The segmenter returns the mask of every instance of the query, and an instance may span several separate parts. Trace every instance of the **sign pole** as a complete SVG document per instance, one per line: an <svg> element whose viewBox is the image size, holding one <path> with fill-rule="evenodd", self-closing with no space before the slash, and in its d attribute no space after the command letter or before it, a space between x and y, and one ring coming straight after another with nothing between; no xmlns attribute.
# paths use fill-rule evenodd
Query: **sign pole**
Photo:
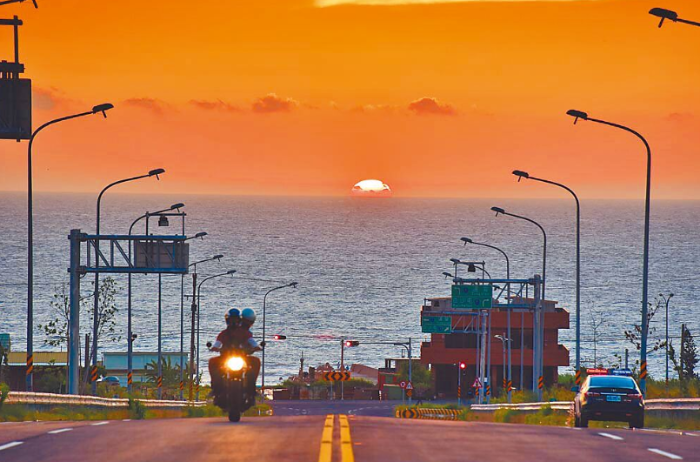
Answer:
<svg viewBox="0 0 700 462"><path fill-rule="evenodd" d="M80 259L80 230L72 229L69 236L70 244L70 295L69 344L68 348L69 358L69 368L68 393L72 395L79 395L79 365L80 336L79 325L80 297L80 277L78 270Z"/></svg>

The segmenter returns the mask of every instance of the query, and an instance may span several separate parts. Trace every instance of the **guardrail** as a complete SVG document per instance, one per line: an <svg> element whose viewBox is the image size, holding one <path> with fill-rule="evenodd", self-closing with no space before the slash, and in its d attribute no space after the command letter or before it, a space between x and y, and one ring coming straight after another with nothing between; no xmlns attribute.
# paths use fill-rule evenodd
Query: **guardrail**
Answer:
<svg viewBox="0 0 700 462"><path fill-rule="evenodd" d="M543 406L550 405L553 410L571 410L573 406L573 401L556 401L554 402L518 403L480 404L482 405L475 404L470 407L474 411L493 411L501 409L509 409L525 411L539 411ZM700 410L700 398L685 398L669 399L663 398L661 399L649 399L645 400L645 406L647 410L680 410L685 411Z"/></svg>
<svg viewBox="0 0 700 462"><path fill-rule="evenodd" d="M106 398L84 395L69 395L48 393L30 392L10 392L4 404L19 404L37 406L55 405L84 406L116 408L127 408L129 403L129 399L115 398ZM193 402L185 401L158 400L148 399L136 399L143 405L148 408L159 408L163 409L172 408L182 408L190 406L201 407L206 405L206 401L197 401Z"/></svg>

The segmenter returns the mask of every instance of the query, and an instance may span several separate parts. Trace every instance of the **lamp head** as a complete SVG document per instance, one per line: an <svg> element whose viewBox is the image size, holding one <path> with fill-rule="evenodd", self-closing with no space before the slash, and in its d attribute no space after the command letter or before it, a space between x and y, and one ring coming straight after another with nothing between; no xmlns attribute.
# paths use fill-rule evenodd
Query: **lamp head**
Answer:
<svg viewBox="0 0 700 462"><path fill-rule="evenodd" d="M473 273L477 272L476 271L476 266L472 263L471 262L468 266L468 272Z"/></svg>
<svg viewBox="0 0 700 462"><path fill-rule="evenodd" d="M518 177L518 182L520 182L520 180L524 178L527 179L529 178L529 174L527 172L518 170L515 170L511 173L514 175Z"/></svg>
<svg viewBox="0 0 700 462"><path fill-rule="evenodd" d="M208 235L208 233L206 232L200 232L194 235L195 238L202 238Z"/></svg>
<svg viewBox="0 0 700 462"><path fill-rule="evenodd" d="M498 216L498 214L505 214L505 210L503 208L497 207L491 207L491 210L495 212L496 212L496 216Z"/></svg>
<svg viewBox="0 0 700 462"><path fill-rule="evenodd" d="M459 264L461 261L458 259L454 258L450 258L450 261L454 264Z"/></svg>
<svg viewBox="0 0 700 462"><path fill-rule="evenodd" d="M158 226L161 227L165 227L169 226L169 221L167 217L163 215L161 215L158 221Z"/></svg>
<svg viewBox="0 0 700 462"><path fill-rule="evenodd" d="M103 103L105 104L100 104L95 106L91 109L93 114L102 113L103 117L107 118L106 117L106 111L114 108L114 106L110 103Z"/></svg>
<svg viewBox="0 0 700 462"><path fill-rule="evenodd" d="M473 243L472 239L466 237L462 237L461 240L462 241L466 244L465 245L468 243Z"/></svg>
<svg viewBox="0 0 700 462"><path fill-rule="evenodd" d="M148 176L156 176L156 177L159 181L159 175L165 173L165 170L161 168L157 168L159 169L150 170L148 173Z"/></svg>
<svg viewBox="0 0 700 462"><path fill-rule="evenodd" d="M222 254L218 254L213 257L213 259L218 260L219 260L225 256Z"/></svg>
<svg viewBox="0 0 700 462"><path fill-rule="evenodd" d="M677 21L678 15L676 12L669 10L661 8L652 8L649 12L649 14L661 18L658 27L661 27L665 19L668 19L672 21Z"/></svg>
<svg viewBox="0 0 700 462"><path fill-rule="evenodd" d="M179 209L184 207L185 205L182 203L178 203L171 205L170 210L179 210Z"/></svg>
<svg viewBox="0 0 700 462"><path fill-rule="evenodd" d="M288 286L292 288L297 288L298 284L298 282L293 282L288 285Z"/></svg>
<svg viewBox="0 0 700 462"><path fill-rule="evenodd" d="M236 270L230 270L225 274L232 275L237 272L236 271Z"/></svg>
<svg viewBox="0 0 700 462"><path fill-rule="evenodd" d="M585 112L577 110L571 109L572 110L568 110L566 114L575 118L574 123L575 124L577 123L578 119L587 120L588 120L588 114Z"/></svg>
<svg viewBox="0 0 700 462"><path fill-rule="evenodd" d="M454 277L451 273L447 272L446 272L441 273L447 278L451 278L454 279Z"/></svg>
<svg viewBox="0 0 700 462"><path fill-rule="evenodd" d="M669 299L673 297L675 295L672 293L669 294Z"/></svg>

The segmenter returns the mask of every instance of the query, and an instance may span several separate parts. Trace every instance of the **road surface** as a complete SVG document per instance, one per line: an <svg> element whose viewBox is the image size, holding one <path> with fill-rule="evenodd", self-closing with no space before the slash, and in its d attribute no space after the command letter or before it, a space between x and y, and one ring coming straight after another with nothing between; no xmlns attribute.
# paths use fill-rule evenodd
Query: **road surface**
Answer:
<svg viewBox="0 0 700 462"><path fill-rule="evenodd" d="M340 416L329 415L279 416L244 419L238 424L229 424L224 418L88 422L40 422L0 424L0 462L45 461L57 462L186 461L256 461L382 462L461 461L466 460L516 462L608 461L661 462L672 460L700 461L700 432L662 432L616 429L579 429L471 422L456 422L402 419L356 415Z"/></svg>

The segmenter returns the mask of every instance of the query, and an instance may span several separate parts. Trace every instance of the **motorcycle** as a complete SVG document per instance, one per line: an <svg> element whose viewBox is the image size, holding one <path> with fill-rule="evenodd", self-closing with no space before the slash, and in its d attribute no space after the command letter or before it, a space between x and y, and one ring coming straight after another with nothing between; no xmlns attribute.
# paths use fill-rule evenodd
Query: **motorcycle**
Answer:
<svg viewBox="0 0 700 462"><path fill-rule="evenodd" d="M225 353L225 357L220 372L222 374L224 387L220 395L216 395L213 403L228 413L229 422L236 422L240 421L241 415L254 404L254 397L250 397L248 391L246 384L249 367L247 360L248 354L240 350L232 350ZM211 348L211 343L207 343L207 347Z"/></svg>

